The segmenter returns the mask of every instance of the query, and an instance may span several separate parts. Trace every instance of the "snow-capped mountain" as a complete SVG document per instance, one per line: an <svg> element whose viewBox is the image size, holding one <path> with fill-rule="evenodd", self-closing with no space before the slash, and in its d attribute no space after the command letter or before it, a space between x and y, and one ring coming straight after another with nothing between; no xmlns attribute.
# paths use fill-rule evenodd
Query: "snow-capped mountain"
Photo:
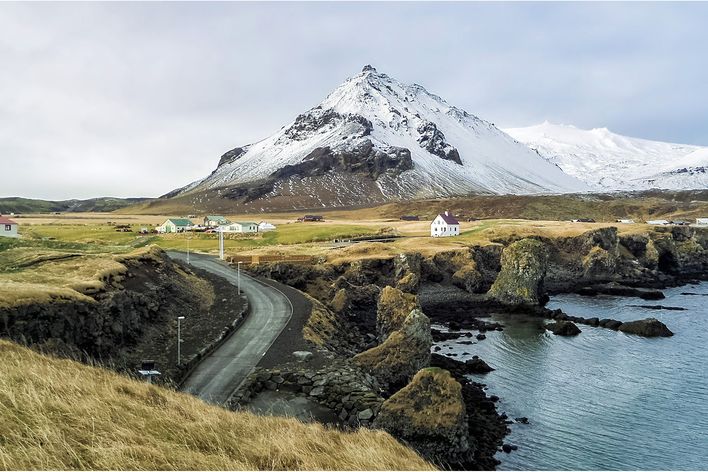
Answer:
<svg viewBox="0 0 708 472"><path fill-rule="evenodd" d="M473 192L518 194L574 192L588 190L586 185L547 161L491 124L449 104L418 85L406 85L366 65L360 73L348 79L331 93L322 103L303 114L271 136L259 142L236 148L223 155L216 170L209 176L170 195L186 195L206 191L224 197L248 201L281 199L285 206L335 206L369 203L400 199L459 195Z"/></svg>
<svg viewBox="0 0 708 472"><path fill-rule="evenodd" d="M563 171L584 181L593 186L604 189L617 190L671 189L675 190L708 188L708 148L690 145L675 144L628 137L613 133L606 128L586 130L567 125L558 125L545 122L539 125L524 128L504 129L506 133L533 149L550 162L559 166Z"/></svg>

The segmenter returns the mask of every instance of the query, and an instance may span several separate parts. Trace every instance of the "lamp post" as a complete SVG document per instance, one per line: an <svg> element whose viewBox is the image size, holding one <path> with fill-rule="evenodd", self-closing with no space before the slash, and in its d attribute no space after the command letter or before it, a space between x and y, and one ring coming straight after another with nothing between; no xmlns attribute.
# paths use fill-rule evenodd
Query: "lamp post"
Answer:
<svg viewBox="0 0 708 472"><path fill-rule="evenodd" d="M191 239L188 235L187 237L187 261L188 265L191 265L190 260L190 239Z"/></svg>
<svg viewBox="0 0 708 472"><path fill-rule="evenodd" d="M178 316L177 319L178 336L177 343L177 365L181 365L181 345L182 341L181 336L181 320L183 320L186 318L183 316Z"/></svg>
<svg viewBox="0 0 708 472"><path fill-rule="evenodd" d="M237 273L238 291L239 296L241 293L240 274L240 267L242 263L240 260L238 263L237 261Z"/></svg>

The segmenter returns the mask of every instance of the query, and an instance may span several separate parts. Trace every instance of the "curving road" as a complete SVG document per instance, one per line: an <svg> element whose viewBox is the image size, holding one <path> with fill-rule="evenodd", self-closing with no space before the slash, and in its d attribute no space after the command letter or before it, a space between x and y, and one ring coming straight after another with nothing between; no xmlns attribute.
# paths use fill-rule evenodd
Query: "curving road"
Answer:
<svg viewBox="0 0 708 472"><path fill-rule="evenodd" d="M290 300L279 290L264 284L241 271L241 291L247 296L249 304L249 314L243 324L218 348L198 365L183 384L183 390L193 394L208 402L222 404L226 402L259 362L290 320L293 310ZM224 278L234 285L237 285L237 271L214 257L191 253L190 258L191 265ZM168 252L170 258L186 262L186 254L177 252Z"/></svg>

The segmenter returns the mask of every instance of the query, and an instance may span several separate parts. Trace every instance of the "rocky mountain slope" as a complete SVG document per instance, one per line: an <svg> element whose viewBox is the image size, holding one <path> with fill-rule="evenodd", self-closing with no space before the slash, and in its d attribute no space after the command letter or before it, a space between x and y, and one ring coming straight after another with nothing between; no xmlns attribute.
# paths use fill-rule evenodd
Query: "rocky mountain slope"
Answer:
<svg viewBox="0 0 708 472"><path fill-rule="evenodd" d="M283 199L286 207L344 206L403 199L459 195L473 192L522 194L575 192L586 190L586 185L565 173L488 122L455 107L418 85L406 85L366 65L360 73L346 80L322 102L271 136L259 142L235 148L222 156L215 171L204 179L172 192L165 197L193 195L195 202L213 198L227 198L245 201Z"/></svg>
<svg viewBox="0 0 708 472"><path fill-rule="evenodd" d="M708 147L668 143L623 136L612 132L605 128L585 130L568 125L559 125L545 122L539 125L523 128L504 129L508 134L532 148L548 161L558 166L565 172L599 189L619 190L666 189L708 189Z"/></svg>

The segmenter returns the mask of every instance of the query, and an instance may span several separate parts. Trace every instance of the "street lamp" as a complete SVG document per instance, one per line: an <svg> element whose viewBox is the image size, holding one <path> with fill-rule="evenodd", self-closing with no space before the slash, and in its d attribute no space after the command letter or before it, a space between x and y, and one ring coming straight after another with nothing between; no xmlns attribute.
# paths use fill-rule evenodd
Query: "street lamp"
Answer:
<svg viewBox="0 0 708 472"><path fill-rule="evenodd" d="M188 235L187 240L187 261L188 265L191 265L190 260L190 250L189 243L191 238Z"/></svg>
<svg viewBox="0 0 708 472"><path fill-rule="evenodd" d="M237 261L237 273L238 291L239 296L241 293L240 274L240 267L242 263L240 260L238 263Z"/></svg>
<svg viewBox="0 0 708 472"><path fill-rule="evenodd" d="M178 331L177 348L177 365L181 365L181 345L182 341L181 336L181 320L184 320L185 318L184 316L180 316L178 317L177 318Z"/></svg>

